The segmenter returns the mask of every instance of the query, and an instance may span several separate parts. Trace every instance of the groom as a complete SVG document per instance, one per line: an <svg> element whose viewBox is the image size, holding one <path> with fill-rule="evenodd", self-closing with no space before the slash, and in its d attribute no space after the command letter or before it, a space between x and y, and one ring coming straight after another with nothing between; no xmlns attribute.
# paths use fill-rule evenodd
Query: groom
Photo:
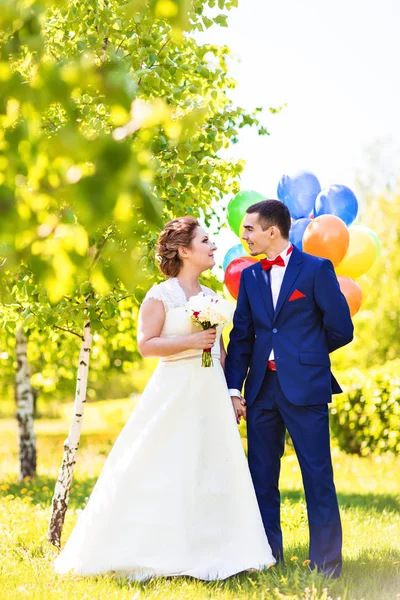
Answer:
<svg viewBox="0 0 400 600"><path fill-rule="evenodd" d="M283 561L283 548L280 521L280 495L278 486L281 460L284 450L286 428L291 436L301 469L307 505L310 539L310 565L328 576L339 577L342 564L342 528L333 477L330 449L328 407L332 394L342 391L330 370L329 353L349 343L353 337L353 327L347 303L341 291L331 262L302 252L289 243L291 218L288 208L279 200L264 200L247 208L242 238L248 243L252 255L264 254L268 257L242 271L239 293L225 366L225 373L236 415L247 415L248 455L250 469L266 533L275 558ZM244 400L240 395L245 380Z"/></svg>

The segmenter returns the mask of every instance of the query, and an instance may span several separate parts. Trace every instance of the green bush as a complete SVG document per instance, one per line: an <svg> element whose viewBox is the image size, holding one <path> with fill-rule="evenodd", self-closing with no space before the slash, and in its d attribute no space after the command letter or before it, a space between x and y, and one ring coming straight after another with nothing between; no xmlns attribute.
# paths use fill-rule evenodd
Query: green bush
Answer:
<svg viewBox="0 0 400 600"><path fill-rule="evenodd" d="M338 378L344 390L343 394L336 396L331 411L331 430L341 449L348 453L358 454L364 456L389 452L400 453L400 360L395 360L378 367L365 370L352 369L341 374Z"/></svg>

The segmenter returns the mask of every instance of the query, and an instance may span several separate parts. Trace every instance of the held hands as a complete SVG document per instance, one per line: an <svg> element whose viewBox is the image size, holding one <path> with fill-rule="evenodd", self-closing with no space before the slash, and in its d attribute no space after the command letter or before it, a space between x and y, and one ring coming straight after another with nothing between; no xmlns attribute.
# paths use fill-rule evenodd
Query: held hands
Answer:
<svg viewBox="0 0 400 600"><path fill-rule="evenodd" d="M212 328L193 334L189 336L189 349L197 349L204 350L213 347L215 343L216 339L216 329Z"/></svg>
<svg viewBox="0 0 400 600"><path fill-rule="evenodd" d="M241 424L240 423L242 416L246 422L246 407L245 400L241 398L236 396L232 396L231 398L234 411L237 422L237 424Z"/></svg>

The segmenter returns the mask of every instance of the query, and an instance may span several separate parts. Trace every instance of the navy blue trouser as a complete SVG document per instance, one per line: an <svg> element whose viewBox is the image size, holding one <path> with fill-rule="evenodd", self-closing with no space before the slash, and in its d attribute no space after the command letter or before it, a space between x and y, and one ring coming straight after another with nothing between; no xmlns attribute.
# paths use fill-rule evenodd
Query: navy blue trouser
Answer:
<svg viewBox="0 0 400 600"><path fill-rule="evenodd" d="M333 476L330 447L328 406L324 404L305 406L297 406L289 402L283 394L276 371L267 371L262 387L254 403L247 410L248 453L249 465L265 529L274 557L279 561L283 561L283 546L280 519L280 496L279 487L280 463L284 450L286 428L291 436L301 469L306 499L310 537L309 555L311 568L317 566L319 570L333 577L339 576L342 564L342 533L340 517Z"/></svg>

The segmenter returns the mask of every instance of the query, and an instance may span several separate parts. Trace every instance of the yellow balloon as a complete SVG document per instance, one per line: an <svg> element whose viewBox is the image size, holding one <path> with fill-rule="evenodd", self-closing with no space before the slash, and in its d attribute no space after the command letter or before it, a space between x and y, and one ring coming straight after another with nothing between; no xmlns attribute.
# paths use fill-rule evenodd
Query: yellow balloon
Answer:
<svg viewBox="0 0 400 600"><path fill-rule="evenodd" d="M370 280L364 275L363 275L355 282L360 286L362 293L363 300L363 304L364 304L369 295L372 288L372 284Z"/></svg>
<svg viewBox="0 0 400 600"><path fill-rule="evenodd" d="M337 275L345 276L354 279L358 279L363 275L371 268L377 257L377 247L372 237L361 227L354 226L349 228L350 240L347 252L340 264L336 268Z"/></svg>
<svg viewBox="0 0 400 600"><path fill-rule="evenodd" d="M227 349L229 343L229 339L230 333L233 327L233 323L232 322L225 326L222 332L222 335L224 343L225 349Z"/></svg>
<svg viewBox="0 0 400 600"><path fill-rule="evenodd" d="M243 248L244 248L248 255L252 256L250 250L246 241L243 240L242 237L244 230L244 226L243 228L244 222L246 217L244 217L240 225L240 240L242 244ZM264 258L267 256L264 254L260 254L260 255L253 256L256 260L259 260Z"/></svg>
<svg viewBox="0 0 400 600"><path fill-rule="evenodd" d="M229 336L233 326L232 322L229 323L229 324L224 327L222 332L222 336L224 343L225 349L227 348L229 341ZM237 302L235 298L231 295L228 289L224 283L223 290L225 298L229 301L236 307Z"/></svg>
<svg viewBox="0 0 400 600"><path fill-rule="evenodd" d="M236 306L237 301L236 300L230 293L226 285L224 283L223 288L223 290L225 298L229 301Z"/></svg>

